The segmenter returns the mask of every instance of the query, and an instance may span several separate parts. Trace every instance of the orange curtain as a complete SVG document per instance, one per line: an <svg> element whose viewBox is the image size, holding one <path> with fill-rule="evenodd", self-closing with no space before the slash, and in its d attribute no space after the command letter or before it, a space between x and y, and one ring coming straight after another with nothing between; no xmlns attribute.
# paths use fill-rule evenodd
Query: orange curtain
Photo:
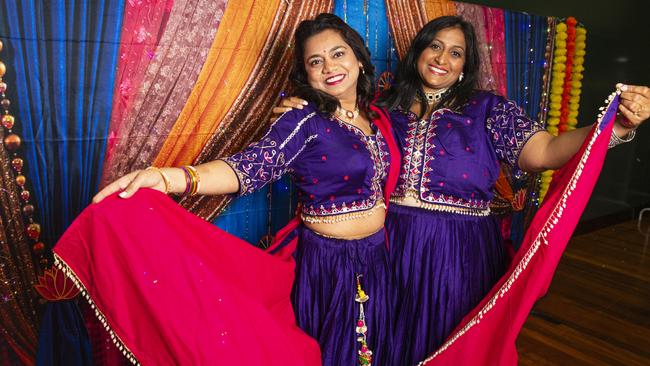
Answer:
<svg viewBox="0 0 650 366"><path fill-rule="evenodd" d="M234 153L259 137L268 126L271 109L277 102L281 91L287 86L292 54L291 42L296 28L302 20L312 18L322 12L332 12L333 1L304 2L284 1L250 1L228 6L209 56L190 98L154 163L159 166L175 166L190 163L201 163ZM185 199L180 202L192 212L210 221L223 209L231 198L226 196L199 196Z"/></svg>
<svg viewBox="0 0 650 366"><path fill-rule="evenodd" d="M395 46L399 57L403 58L407 51L412 40L420 29L428 22L433 19L445 15L456 15L455 2L447 0L386 0L386 4L388 20L395 40Z"/></svg>
<svg viewBox="0 0 650 366"><path fill-rule="evenodd" d="M192 92L173 128L154 162L158 166L177 166L191 163L214 133L224 117L237 98L260 57L268 38L273 36L270 31L281 0L239 0L229 2L210 52Z"/></svg>
<svg viewBox="0 0 650 366"><path fill-rule="evenodd" d="M160 4L134 2L134 6L141 7L125 14L125 22L135 33L125 30L122 36L119 71L113 103L122 112L112 115L109 140L102 180L102 186L133 170L147 167L156 158L174 124L184 107L195 85L213 43L228 4L228 0L174 0L173 6L169 12L159 10ZM134 35L136 41L143 38L145 49L139 50L140 44L131 42ZM168 13L168 20L163 20Z"/></svg>
<svg viewBox="0 0 650 366"><path fill-rule="evenodd" d="M456 15L456 2L448 0L423 0L424 7L426 15L426 20L427 22L441 16L450 15Z"/></svg>

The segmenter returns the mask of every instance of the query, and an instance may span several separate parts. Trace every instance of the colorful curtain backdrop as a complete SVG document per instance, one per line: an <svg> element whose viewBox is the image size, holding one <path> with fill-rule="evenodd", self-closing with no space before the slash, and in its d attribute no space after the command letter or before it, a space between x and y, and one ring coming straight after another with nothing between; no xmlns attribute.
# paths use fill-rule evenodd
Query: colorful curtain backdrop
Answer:
<svg viewBox="0 0 650 366"><path fill-rule="evenodd" d="M21 154L24 166L23 170L42 230L41 236L45 243L53 243L78 213L85 207L96 190L103 161L121 26L125 1L82 0L20 1L5 1L0 4L0 37L4 42L8 68L4 80L10 87L6 92L12 105L12 112L18 122L22 141ZM35 358L37 326L34 285L36 272L31 256L25 252L23 239L15 236L19 223L4 221L3 236L9 239L9 255L0 257L1 274L9 279L13 292L0 298L0 319L10 320L1 324L4 337L9 345L25 364L33 363ZM13 216L5 216L3 220L21 220L21 214L18 210Z"/></svg>
<svg viewBox="0 0 650 366"><path fill-rule="evenodd" d="M549 18L505 10L504 15L507 66L508 98L514 101L523 108L527 115L542 121L542 104L543 96L547 94L549 85L544 81L544 74L548 70L547 49L549 34L552 29L549 24ZM531 175L520 177L512 176L510 168L505 166L502 170L512 186L513 198L510 203L513 211L510 217L510 239L517 248L521 242L525 231L526 221L531 219L539 204L537 185L537 175Z"/></svg>
<svg viewBox="0 0 650 366"><path fill-rule="evenodd" d="M156 157L194 87L205 63L227 6L227 0L175 0L170 10L168 2L129 2L125 16L125 31L120 42L120 57L118 67L118 76L115 87L106 160L102 180L102 186L133 170L143 168L151 164Z"/></svg>
<svg viewBox="0 0 650 366"><path fill-rule="evenodd" d="M312 18L319 13L332 10L332 2L300 2L266 1L264 5L257 2L249 6L240 2L227 8L221 28L230 16L238 19L222 36L219 32L194 89L165 144L155 160L155 165L176 165L209 161L235 152L245 145L261 136L268 126L271 109L279 99L280 91L286 88L291 59L290 43L296 28L302 19ZM182 200L182 204L191 211L206 219L212 219L229 203L230 197L208 197L199 196ZM241 45L233 49L223 49L224 42ZM261 15L250 14L242 16L241 12L262 12ZM252 59L251 63L239 62L240 58ZM178 144L179 140L186 141L185 147ZM226 68L222 59L226 59L230 66ZM234 66L239 64L247 69L241 70ZM261 17L270 18L266 23L262 21ZM266 24L267 28L259 29L260 24Z"/></svg>
<svg viewBox="0 0 650 366"><path fill-rule="evenodd" d="M21 121L26 172L32 183L38 216L42 218L43 238L49 243L53 243L74 218L89 202L97 187L102 167L111 109L111 103L124 5L124 1L80 0L27 1L3 1L2 35L13 54L12 64L14 73L6 77L16 88L9 90L13 97L16 116Z"/></svg>
<svg viewBox="0 0 650 366"><path fill-rule="evenodd" d="M553 19L446 0L341 0L313 1L255 0L128 0L83 0L42 2L27 0L3 2L0 17L0 38L5 38L7 56L13 67L6 76L16 117L21 123L25 169L45 242L51 245L99 187L132 170L152 165L178 165L208 161L233 153L260 136L268 127L271 108L278 102L280 92L286 89L291 57L291 40L298 23L321 12L334 12L359 31L372 53L380 88L389 83L399 54L404 55L413 36L426 22L438 16L459 14L475 24L481 47L481 86L516 100L532 116L545 120L548 74ZM295 212L294 189L287 178L258 193L231 201L231 197L195 197L179 201L192 212L249 241L265 240ZM499 184L504 207L521 209L510 236L516 239L523 230L523 219L535 206L521 208L528 192L506 170ZM13 260L14 268L29 268L26 260ZM33 314L28 304L20 304L22 312ZM3 232L9 238L6 223Z"/></svg>

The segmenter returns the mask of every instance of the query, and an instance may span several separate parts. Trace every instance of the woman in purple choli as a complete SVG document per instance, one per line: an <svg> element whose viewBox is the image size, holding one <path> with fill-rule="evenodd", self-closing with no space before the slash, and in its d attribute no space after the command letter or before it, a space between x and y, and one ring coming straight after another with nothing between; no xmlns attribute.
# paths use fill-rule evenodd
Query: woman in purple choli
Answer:
<svg viewBox="0 0 650 366"><path fill-rule="evenodd" d="M399 64L396 83L379 104L392 111L390 115L402 152L401 173L388 210L386 228L391 245L390 254L398 288L398 299L394 346L391 352L394 365L412 365L422 360L437 349L470 310L478 304L505 271L507 260L499 227L489 208L501 163L509 164L517 175L561 167L579 150L591 127L582 128L555 138L544 131L542 125L528 118L515 103L489 92L476 90L479 66L477 43L472 25L460 18L450 16L435 19L426 25L415 37L406 56ZM631 140L635 129L648 115L641 113L650 107L648 88L630 87L623 94L621 112L627 119L618 121L612 139L618 142Z"/></svg>
<svg viewBox="0 0 650 366"><path fill-rule="evenodd" d="M385 114L371 104L373 70L368 51L360 35L333 14L321 14L313 20L303 21L296 30L294 64L291 77L298 94L310 102L301 110L289 111L280 116L261 139L234 155L195 167L201 178L199 194L248 194L276 180L286 173L290 174L299 190L301 225L295 234L299 239L295 254L296 267L292 301L297 323L306 333L319 342L323 365L388 365L394 315L395 292L383 226L388 196L384 197L386 182L395 181L399 170L390 170L391 154L399 165L399 152ZM94 201L99 201L108 195L125 188L120 197L130 197L138 188L147 187L178 193L190 188L188 168L154 168L129 174L114 182L97 195Z"/></svg>

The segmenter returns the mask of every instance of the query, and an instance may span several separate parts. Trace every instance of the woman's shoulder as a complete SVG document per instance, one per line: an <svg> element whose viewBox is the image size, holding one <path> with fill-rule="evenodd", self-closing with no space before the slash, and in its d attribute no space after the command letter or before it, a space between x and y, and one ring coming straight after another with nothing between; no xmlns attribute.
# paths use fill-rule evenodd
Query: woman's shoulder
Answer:
<svg viewBox="0 0 650 366"><path fill-rule="evenodd" d="M291 126L292 125L303 124L310 121L317 121L325 118L325 115L316 108L315 104L310 103L301 109L295 108L281 114L274 123L275 124L287 125Z"/></svg>
<svg viewBox="0 0 650 366"><path fill-rule="evenodd" d="M502 102L507 101L507 98L489 90L480 90L476 89L472 94L469 101L474 103L473 104L479 103L492 104L497 104Z"/></svg>

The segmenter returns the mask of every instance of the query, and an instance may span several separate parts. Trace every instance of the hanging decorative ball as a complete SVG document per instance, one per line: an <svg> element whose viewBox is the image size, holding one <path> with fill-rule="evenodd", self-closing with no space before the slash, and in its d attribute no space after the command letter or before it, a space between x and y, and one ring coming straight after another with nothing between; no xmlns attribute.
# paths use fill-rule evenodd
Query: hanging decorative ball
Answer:
<svg viewBox="0 0 650 366"><path fill-rule="evenodd" d="M5 93L7 89L7 84L3 82L0 82L0 93Z"/></svg>
<svg viewBox="0 0 650 366"><path fill-rule="evenodd" d="M45 244L42 242L36 242L38 243L34 244L32 248L34 253L39 254L45 249Z"/></svg>
<svg viewBox="0 0 650 366"><path fill-rule="evenodd" d="M26 177L23 175L17 175L15 179L17 186L18 184L21 188L24 187L24 186L26 182Z"/></svg>
<svg viewBox="0 0 650 366"><path fill-rule="evenodd" d="M2 116L2 124L5 128L9 129L13 128L15 121L15 120L14 116L8 114Z"/></svg>
<svg viewBox="0 0 650 366"><path fill-rule="evenodd" d="M5 98L0 101L0 105L6 110L8 110L11 104L10 100L6 98Z"/></svg>
<svg viewBox="0 0 650 366"><path fill-rule="evenodd" d="M6 67L4 63L1 60L0 62L0 77L3 77L4 76L6 71Z"/></svg>
<svg viewBox="0 0 650 366"><path fill-rule="evenodd" d="M12 158L11 164L15 171L19 173L22 171L23 165L23 160L20 158L14 158L13 160Z"/></svg>
<svg viewBox="0 0 650 366"><path fill-rule="evenodd" d="M0 39L0 51L4 50L3 49L3 43Z"/></svg>
<svg viewBox="0 0 650 366"><path fill-rule="evenodd" d="M30 192L27 190L25 190L20 193L21 198L26 202L29 201L30 197Z"/></svg>
<svg viewBox="0 0 650 366"><path fill-rule="evenodd" d="M31 217L33 214L35 209L33 205L29 204L27 205L25 205L22 209L23 214L28 217Z"/></svg>
<svg viewBox="0 0 650 366"><path fill-rule="evenodd" d="M9 134L11 135L7 135L4 139L4 144L7 149L8 150L12 152L16 151L21 145L21 140L19 136L15 134Z"/></svg>
<svg viewBox="0 0 650 366"><path fill-rule="evenodd" d="M41 231L40 225L36 223L33 223L29 224L26 230L27 236L34 240L36 240L39 238Z"/></svg>

